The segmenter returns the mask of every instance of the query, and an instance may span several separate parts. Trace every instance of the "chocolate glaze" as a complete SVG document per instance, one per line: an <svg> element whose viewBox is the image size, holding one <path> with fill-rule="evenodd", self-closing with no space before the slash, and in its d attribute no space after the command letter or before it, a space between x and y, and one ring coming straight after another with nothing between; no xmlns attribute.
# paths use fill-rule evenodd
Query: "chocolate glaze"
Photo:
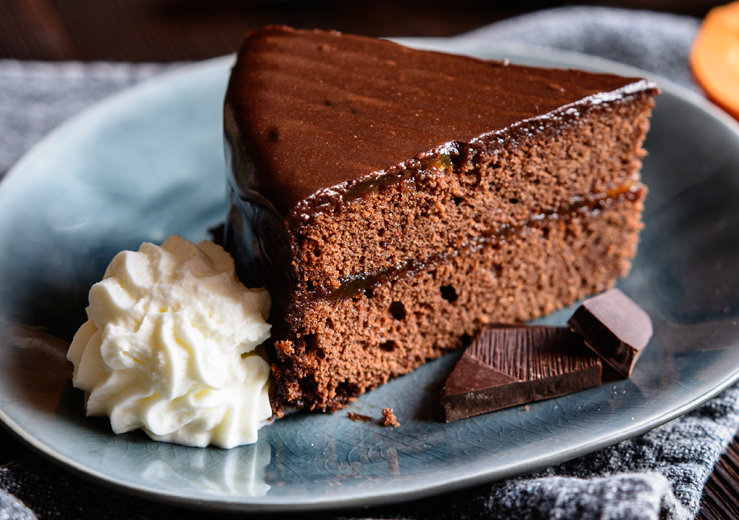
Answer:
<svg viewBox="0 0 739 520"><path fill-rule="evenodd" d="M568 322L570 328L583 336L586 344L623 377L629 377L641 353L648 343L653 333L652 321L648 314L632 300L616 287L595 297L585 300Z"/></svg>
<svg viewBox="0 0 739 520"><path fill-rule="evenodd" d="M362 191L416 170L422 175L434 170L439 157L460 155L462 145L474 148L476 141L488 148L504 134L526 133L552 119L573 118L589 106L644 91L656 91L656 85L649 81L604 74L525 67L433 52L413 50L388 41L324 31L302 31L280 26L272 26L250 33L242 47L231 76L225 102L226 143L233 188L242 200L265 200L288 224L309 219L312 213L340 206L345 198L360 196Z"/></svg>
<svg viewBox="0 0 739 520"><path fill-rule="evenodd" d="M508 407L555 397L601 384L602 364L584 345L582 337L563 327L519 327L506 325L502 328L486 328L481 333L465 352L447 381L441 395L441 402L448 422Z"/></svg>

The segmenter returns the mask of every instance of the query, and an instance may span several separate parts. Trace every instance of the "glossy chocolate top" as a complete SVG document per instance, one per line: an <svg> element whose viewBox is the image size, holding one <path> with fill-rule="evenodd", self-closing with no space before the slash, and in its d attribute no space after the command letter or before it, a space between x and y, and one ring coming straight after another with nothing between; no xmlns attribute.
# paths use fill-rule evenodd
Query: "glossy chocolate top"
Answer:
<svg viewBox="0 0 739 520"><path fill-rule="evenodd" d="M611 75L518 66L434 52L413 50L388 41L324 31L304 31L273 25L250 33L239 53L226 96L225 122L234 188L246 200L258 194L267 199L284 218L302 220L322 205L336 203L353 185L383 176L394 165L426 156L432 157L455 143L490 138L520 122L537 118L576 117L580 107L616 99L635 92L657 88L651 82Z"/></svg>

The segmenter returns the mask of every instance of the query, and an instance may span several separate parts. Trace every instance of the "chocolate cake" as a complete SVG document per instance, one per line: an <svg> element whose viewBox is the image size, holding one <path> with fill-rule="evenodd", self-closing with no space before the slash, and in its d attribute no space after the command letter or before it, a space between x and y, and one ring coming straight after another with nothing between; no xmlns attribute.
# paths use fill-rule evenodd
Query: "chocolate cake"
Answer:
<svg viewBox="0 0 739 520"><path fill-rule="evenodd" d="M226 155L229 166L230 206L223 244L235 256L239 277L249 286L266 286L272 295L273 342L269 349L276 386L272 405L325 410L337 410L362 393L459 346L490 322L530 320L603 290L628 272L636 246L646 188L638 181L642 148L657 87L651 81L571 70L541 69L406 48L391 42L330 32L270 27L249 34L234 65L225 102Z"/></svg>

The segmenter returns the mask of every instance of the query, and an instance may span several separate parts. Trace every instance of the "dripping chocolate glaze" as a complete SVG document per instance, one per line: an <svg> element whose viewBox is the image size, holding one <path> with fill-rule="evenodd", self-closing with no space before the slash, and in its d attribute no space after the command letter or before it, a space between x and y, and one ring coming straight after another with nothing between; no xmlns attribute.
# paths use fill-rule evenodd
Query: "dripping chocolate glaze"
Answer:
<svg viewBox="0 0 739 520"><path fill-rule="evenodd" d="M231 77L225 103L225 124L233 187L243 200L265 199L288 227L308 219L317 211L328 211L382 183L395 182L414 170L426 175L438 158L459 152L460 143L473 150L477 144L487 147L504 136L508 140L555 119L572 119L591 105L657 89L651 81L604 74L524 67L460 56L411 49L386 41L325 31L300 31L278 25L250 33L241 49Z"/></svg>

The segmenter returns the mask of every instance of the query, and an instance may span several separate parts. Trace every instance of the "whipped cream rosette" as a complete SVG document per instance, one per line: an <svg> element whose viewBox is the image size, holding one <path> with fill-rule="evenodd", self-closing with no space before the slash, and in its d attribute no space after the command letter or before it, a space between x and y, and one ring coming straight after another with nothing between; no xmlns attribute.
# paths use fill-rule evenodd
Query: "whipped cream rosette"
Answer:
<svg viewBox="0 0 739 520"><path fill-rule="evenodd" d="M160 247L150 243L143 243L138 252L126 251L119 253L108 267L103 280L92 287L89 297L88 321L77 331L67 356L74 365L73 385L88 393L86 409L88 415L107 415L116 434L142 428L152 439L194 446L214 445L225 448L256 442L258 429L272 414L269 402L270 366L256 347L269 337L270 326L266 321L271 303L269 294L264 289L248 289L236 279L233 258L219 246L206 240L196 245L173 234Z"/></svg>

